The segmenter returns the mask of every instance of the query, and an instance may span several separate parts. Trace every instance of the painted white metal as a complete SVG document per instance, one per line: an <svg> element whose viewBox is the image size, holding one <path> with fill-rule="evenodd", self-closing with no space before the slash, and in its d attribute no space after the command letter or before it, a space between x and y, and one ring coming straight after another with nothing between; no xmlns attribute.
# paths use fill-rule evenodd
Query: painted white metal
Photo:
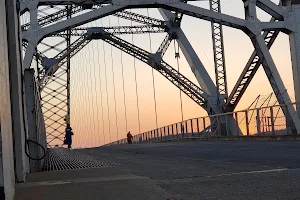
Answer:
<svg viewBox="0 0 300 200"><path fill-rule="evenodd" d="M176 35L176 39L180 48L182 51L188 63L198 82L202 89L208 94L213 97L217 97L217 91L216 87L213 82L206 70L204 66L196 53L189 41L180 27L168 27L174 31ZM172 20L173 16L172 16L171 12L163 9L159 9L159 10L163 17L165 21L169 21ZM210 105L212 105L217 103L216 99L213 104Z"/></svg>
<svg viewBox="0 0 300 200"><path fill-rule="evenodd" d="M45 5L51 2L55 4L71 4L71 1L60 1L56 0L50 1L35 1L23 0L21 3L21 8L29 9L33 26L22 33L24 37L29 43L27 49L24 61L24 66L29 67L31 61L34 49L38 41L42 38L83 24L114 13L125 8L141 8L150 7L163 8L169 10L175 11L201 19L242 30L251 38L257 51L258 51L261 57L265 57L263 65L272 86L278 98L281 98L280 103L289 103L291 99L280 97L280 94L285 91L285 88L272 59L269 51L261 34L262 30L279 30L285 32L293 31L290 35L292 57L293 59L293 70L298 70L295 65L299 66L298 50L299 42L296 41L298 37L297 23L293 22L296 17L296 12L287 11L281 6L275 4L269 0L251 0L245 1L246 12L246 20L223 14L214 12L203 8L187 4L179 0L132 0L128 1L120 0L113 0L110 2L105 2L106 6L67 20L42 28L37 23L37 17L35 11L36 2L41 2ZM191 66L195 66L195 63L203 69L201 72L197 72L197 67L192 68L202 88L211 95L214 101L216 93L215 86L209 77L204 81L206 72L201 62L192 48L184 34L180 28L176 27L177 38L182 37L178 41ZM279 22L262 22L257 19L256 14L256 6L273 16ZM297 74L294 74L294 80L300 82ZM289 1L285 1L283 5L288 5ZM162 14L168 17L169 19L170 14ZM294 112L290 108L290 115ZM293 119L295 123L298 119Z"/></svg>
<svg viewBox="0 0 300 200"><path fill-rule="evenodd" d="M9 40L9 36L7 34L9 27L6 25L8 24L7 13L11 11L6 9L6 1L0 1L0 59L1 63L0 68L0 140L1 144L0 153L1 151L0 160L0 185L1 189L0 194L0 198L5 198L8 200L13 200L14 198L15 173L14 168L13 140L12 119L11 100L10 93L11 87L9 77L9 69L10 67L8 59L8 45L7 40ZM4 195L3 192L3 186L4 188Z"/></svg>
<svg viewBox="0 0 300 200"><path fill-rule="evenodd" d="M257 1L256 2L256 5L263 10L269 14L273 17L279 20L282 19L283 13L284 13L284 9L279 6L273 2L269 0L250 0L253 2Z"/></svg>
<svg viewBox="0 0 300 200"><path fill-rule="evenodd" d="M300 104L300 3L292 5L291 12L289 13L293 13L290 15L293 16L293 20L295 29L292 33L291 31L289 37L290 39L290 45L292 64L293 74L294 86L295 98L296 102ZM297 111L299 118L300 116L300 108L299 104L297 104Z"/></svg>
<svg viewBox="0 0 300 200"><path fill-rule="evenodd" d="M11 96L12 112L13 127L14 145L14 149L16 169L16 176L17 182L24 182L26 178L26 174L28 171L28 164L29 160L25 153L26 143L25 145L25 140L27 136L26 125L26 120L23 119L25 111L24 104L23 82L22 75L22 57L20 49L21 49L21 39L19 33L20 26L19 23L19 16L16 10L16 1L7 1L6 4L7 8L11 11L6 12L10 22L8 32L8 46L11 48L8 48L8 54L10 69Z"/></svg>

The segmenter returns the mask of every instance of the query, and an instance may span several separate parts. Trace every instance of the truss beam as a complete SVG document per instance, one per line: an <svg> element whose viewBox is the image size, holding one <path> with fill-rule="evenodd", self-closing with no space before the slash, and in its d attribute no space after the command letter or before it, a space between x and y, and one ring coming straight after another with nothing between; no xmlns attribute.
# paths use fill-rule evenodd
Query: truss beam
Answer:
<svg viewBox="0 0 300 200"><path fill-rule="evenodd" d="M228 97L227 84L225 58L224 47L223 36L223 32L222 25L218 23L211 22L212 38L213 45L214 59L215 71L216 81L216 85L218 93L218 103L222 106L223 106ZM210 10L215 11L213 12L221 13L221 9L220 0L210 0Z"/></svg>
<svg viewBox="0 0 300 200"><path fill-rule="evenodd" d="M103 40L129 54L149 65L153 68L159 72L164 76L177 87L179 88L193 100L198 104L206 109L207 109L207 102L206 100L208 96L205 92L189 80L183 75L169 65L165 62L159 59L156 59L155 56L144 50L117 37L107 33L103 32L101 33L97 33L95 37L99 37Z"/></svg>
<svg viewBox="0 0 300 200"><path fill-rule="evenodd" d="M43 78L41 80L39 84L40 91L41 90L43 90L47 83L52 77L59 68L66 63L68 58L70 57L71 58L83 48L90 42L90 39L87 39L91 37L91 36L87 34L85 34L72 43L71 43L69 47L68 47L58 54L53 58L54 62L50 63L44 67L45 69L45 74Z"/></svg>
<svg viewBox="0 0 300 200"><path fill-rule="evenodd" d="M225 106L224 105L224 110L227 112L233 112L236 107L249 85L257 71L259 67L262 63L262 59L258 56L256 50L254 50L239 78L232 91L229 96L228 100ZM263 36L266 46L270 49L280 32L281 31L264 31ZM245 0L246 18L248 18L252 15L255 15L251 17L257 18L256 17L256 11L255 4L249 4ZM270 21L271 22L275 22L277 18L273 17L272 17ZM282 0L279 4L280 7L282 3Z"/></svg>
<svg viewBox="0 0 300 200"><path fill-rule="evenodd" d="M166 32L168 31L167 27L156 26L142 25L138 25L136 26L125 26L107 27L103 27L104 30L109 33L114 34L120 35L121 34L134 34L153 33L161 33ZM75 28L70 30L71 37L72 36L81 36L85 34L88 30L90 27L88 28ZM67 35L67 31L63 31L65 32L61 32L53 36L60 36L64 37Z"/></svg>
<svg viewBox="0 0 300 200"><path fill-rule="evenodd" d="M187 61L198 82L201 87L206 93L210 95L209 101L210 105L213 109L212 111L208 110L208 113L212 114L213 113L220 113L221 111L217 106L217 89L202 63L197 54L190 43L188 39L182 30L178 25L180 24L176 23L175 24L172 20L176 19L176 18L170 11L163 9L159 9L159 10L165 21L170 21L168 25L170 29L170 33L175 36L177 42Z"/></svg>
<svg viewBox="0 0 300 200"><path fill-rule="evenodd" d="M156 53L162 58L166 52L171 43L173 39L172 35L168 34L166 36L159 47Z"/></svg>
<svg viewBox="0 0 300 200"><path fill-rule="evenodd" d="M248 31L248 28L253 28L251 24L246 24L245 20L234 17L220 13L216 13L212 11L206 9L180 2L181 1L175 0L170 2L166 2L163 0L157 0L153 2L143 1L137 1L129 2L119 1L113 5L108 5L95 10L89 12L55 24L42 28L38 25L37 18L37 11L34 6L30 7L32 9L30 13L33 24L33 26L30 26L28 30L23 32L23 38L33 45L28 46L29 51L26 51L25 58L24 62L25 68L29 68L32 58L33 54L33 50L38 42L43 38L60 32L95 20L105 16L113 14L117 12L126 8L142 7L160 7L164 8L195 17L235 28L242 29L240 30Z"/></svg>

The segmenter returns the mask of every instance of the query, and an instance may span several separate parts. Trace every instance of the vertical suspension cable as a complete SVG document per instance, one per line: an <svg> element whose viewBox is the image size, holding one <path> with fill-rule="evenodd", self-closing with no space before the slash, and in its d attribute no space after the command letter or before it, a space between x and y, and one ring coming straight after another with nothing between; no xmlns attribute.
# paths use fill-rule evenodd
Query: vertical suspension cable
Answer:
<svg viewBox="0 0 300 200"><path fill-rule="evenodd" d="M137 104L138 120L138 125L139 133L141 133L140 128L140 116L139 103L138 90L137 83L137 79L136 64L136 59L134 56L134 70L135 74L134 72L135 78L135 84L136 94ZM133 34L131 34L132 38L132 43L134 46L134 41ZM131 27L132 25L132 19L131 21Z"/></svg>
<svg viewBox="0 0 300 200"><path fill-rule="evenodd" d="M114 95L115 111L116 126L117 134L117 142L119 138L118 133L119 135L118 124L117 109L116 100L116 96L115 81L115 74L114 69L113 54L113 50L112 45L110 45L111 47L111 54L112 70L113 85L114 91ZM110 15L109 17L109 28L110 26Z"/></svg>
<svg viewBox="0 0 300 200"><path fill-rule="evenodd" d="M179 57L179 45L177 45L177 49L178 48L176 52L176 48L175 39L174 41L174 45L175 57L177 61L177 68L178 72L180 72L179 59L180 55ZM182 92L179 88L180 96L180 100L181 116L181 130L183 126L183 109L182 96Z"/></svg>
<svg viewBox="0 0 300 200"><path fill-rule="evenodd" d="M126 101L125 86L124 71L123 57L123 53L122 50L120 50L121 54L121 60L122 76L122 81L123 91L124 105L125 113L124 111L125 117L125 122L126 132L127 134L128 128L127 112ZM120 19L118 16L118 26L120 26Z"/></svg>
<svg viewBox="0 0 300 200"><path fill-rule="evenodd" d="M85 53L85 57L84 62L85 60L83 67L84 65L83 69L84 73L84 78L85 76L84 80L87 80L88 74L87 66L88 64L88 58L86 54L86 51ZM84 102L85 106L86 104L86 109L83 109L88 113L84 113L89 117L86 118L91 119L91 117L90 113L88 109L89 108L88 106L89 104L87 103L88 99L88 97L87 99L88 94L85 94L84 97L85 101L84 99L85 104ZM86 145L88 146L86 147L89 147L91 143L90 138L90 134L91 130L90 126L88 126L86 127L86 131L88 134L87 141ZM89 86L88 82L86 82L86 85L82 88L88 88ZM85 92L88 90L86 89L84 92ZM86 49L88 49L87 47Z"/></svg>
<svg viewBox="0 0 300 200"><path fill-rule="evenodd" d="M110 126L108 126L110 141L111 143L111 136L110 123L111 125L110 118L110 112L109 105L108 90L108 86L107 75L107 71L106 56L104 42L104 40L102 44L103 48L104 58L103 57L104 61L105 69L105 74L106 90L107 101L108 117L108 125ZM103 23L101 18L101 23L103 28Z"/></svg>
<svg viewBox="0 0 300 200"><path fill-rule="evenodd" d="M156 94L155 85L154 70L153 66L152 68L152 78L153 94L154 101L155 113L156 125L156 129L158 129L158 124L157 109ZM150 53L152 53L152 44L151 37L150 33L148 33L150 46ZM149 18L149 10L147 7L147 14Z"/></svg>
<svg viewBox="0 0 300 200"><path fill-rule="evenodd" d="M95 58L94 53L95 55L94 44L95 41L91 41L94 43L92 43L93 55L93 60L94 66L93 64L94 69L93 67L94 73L93 71L94 79L95 83L94 92L96 96L96 113L98 125L98 129L99 127L99 116L98 112L99 110L97 98L98 97L97 86L96 81L97 81L96 77L96 73ZM101 136L100 138L100 133L97 131L99 141L99 145L100 147ZM95 127L95 120L94 122L94 129ZM96 129L93 131L96 132ZM96 135L95 138L96 140ZM94 110L93 111L94 113Z"/></svg>
<svg viewBox="0 0 300 200"><path fill-rule="evenodd" d="M93 108L95 104L94 103L94 96L93 98L95 91L93 91L92 84L93 86L93 81L91 77L92 75L91 76L92 71L92 67L93 65L93 70L95 70L94 56L93 41L91 41L89 46L90 46L92 50L92 51L91 55L92 54L93 61L91 64L91 60L89 57L89 68L90 66L89 73L90 71L89 77L91 85L90 88L90 95L89 95L91 99L91 104L88 105L92 105L92 109L89 111L92 112L92 119L89 120L93 120L93 129L94 127L93 131L91 127L92 134L91 132L92 136L93 134L93 139L91 140L92 142L92 146L90 147L95 147L95 140L96 136L95 125L96 124L95 119L95 112L94 114L95 110ZM93 73L94 75L96 74L94 73ZM91 126L92 128L92 125Z"/></svg>
<svg viewBox="0 0 300 200"><path fill-rule="evenodd" d="M102 122L102 126L103 142L104 140L103 144L105 144L106 140L105 142L105 135L104 131L105 131L104 127L105 127L104 119L104 115L103 110L104 112L103 101L102 85L101 72L101 67L99 67L98 75L99 75L100 94L101 104ZM97 48L98 62L99 64L100 62L100 53L99 48ZM97 45L98 47L100 46L98 45Z"/></svg>

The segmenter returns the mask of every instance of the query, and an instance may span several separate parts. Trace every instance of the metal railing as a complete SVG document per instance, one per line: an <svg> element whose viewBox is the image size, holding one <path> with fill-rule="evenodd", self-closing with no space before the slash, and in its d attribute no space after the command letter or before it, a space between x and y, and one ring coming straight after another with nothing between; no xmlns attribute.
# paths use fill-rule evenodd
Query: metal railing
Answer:
<svg viewBox="0 0 300 200"><path fill-rule="evenodd" d="M284 114L288 109L288 107L293 107L295 111L292 116L293 119L297 115L296 108L296 102L291 104L270 106L221 114L190 119L180 122L142 133L133 136L132 143L144 143L163 142L182 139L195 139L208 138L216 136L265 136L284 135L288 135L292 133L290 128L292 124L285 118ZM107 144L108 145L124 144L128 142L126 138Z"/></svg>

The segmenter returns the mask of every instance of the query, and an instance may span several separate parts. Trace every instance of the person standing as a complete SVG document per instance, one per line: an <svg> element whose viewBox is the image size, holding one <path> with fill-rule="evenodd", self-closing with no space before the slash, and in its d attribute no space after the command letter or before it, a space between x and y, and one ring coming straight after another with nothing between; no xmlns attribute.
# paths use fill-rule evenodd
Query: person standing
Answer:
<svg viewBox="0 0 300 200"><path fill-rule="evenodd" d="M71 147L72 143L72 136L74 135L72 131L72 128L68 125L65 131L66 131L65 138L67 146L68 144L68 149L69 149L73 148Z"/></svg>

